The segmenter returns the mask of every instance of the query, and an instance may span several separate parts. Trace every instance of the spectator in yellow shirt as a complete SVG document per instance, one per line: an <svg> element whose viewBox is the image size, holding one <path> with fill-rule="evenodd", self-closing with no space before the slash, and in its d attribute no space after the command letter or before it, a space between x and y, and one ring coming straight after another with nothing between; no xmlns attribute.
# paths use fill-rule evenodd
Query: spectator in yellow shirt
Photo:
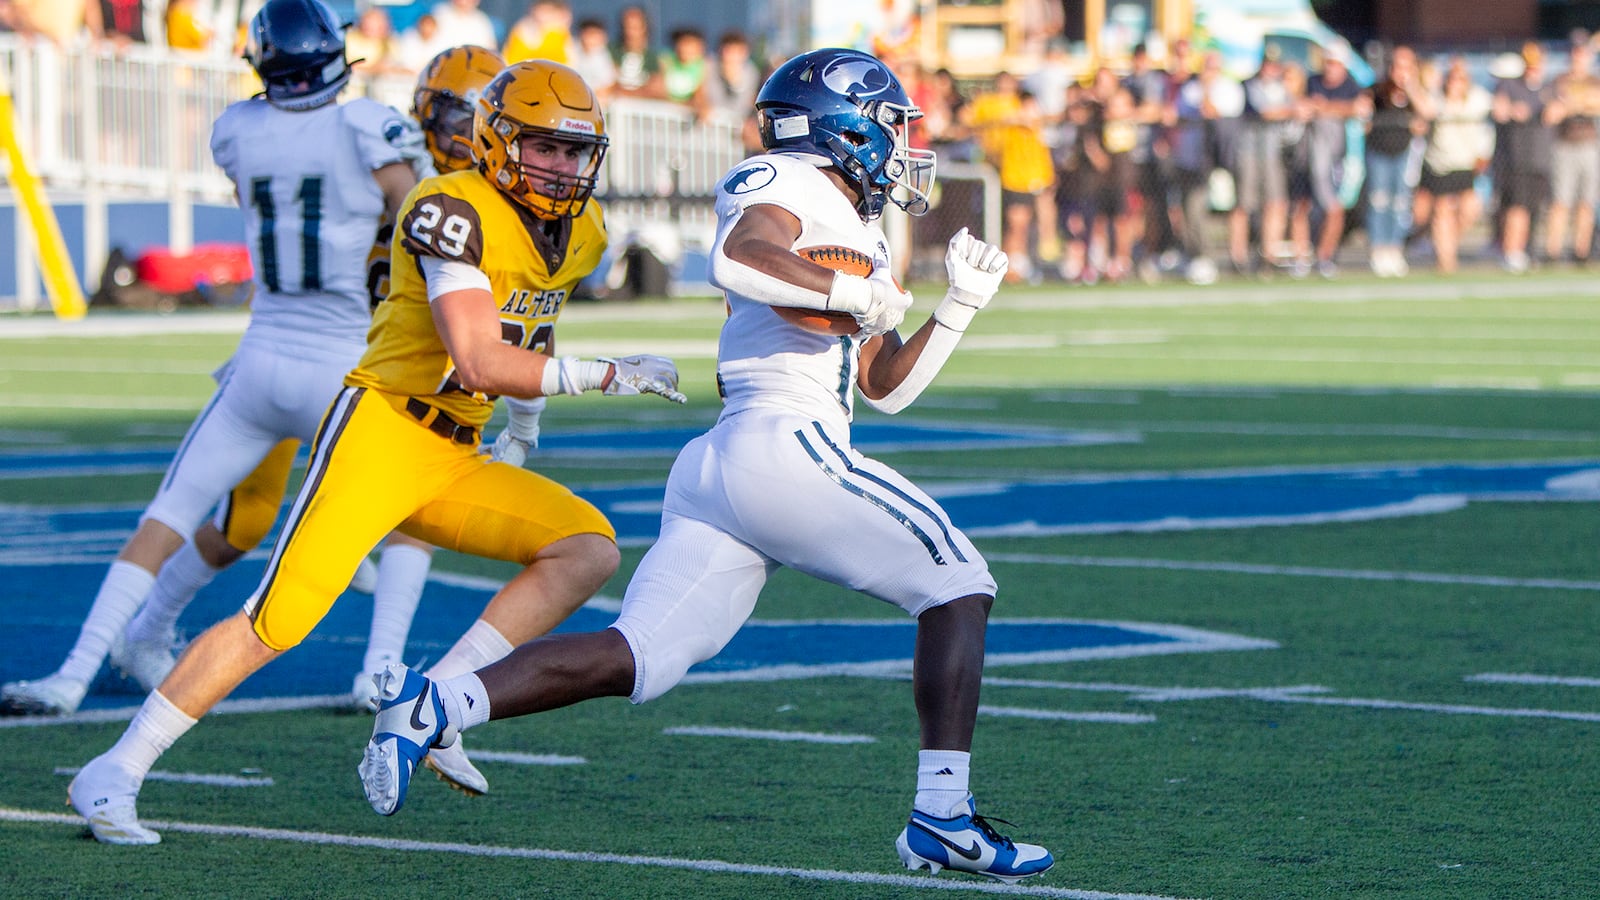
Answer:
<svg viewBox="0 0 1600 900"><path fill-rule="evenodd" d="M1060 254L1054 197L1055 169L1050 150L1043 140L1043 115L1035 95L1021 89L1016 77L1005 71L996 76L993 91L975 97L971 105L971 122L987 160L999 171L1004 219L1002 246L1012 263L1006 278L1013 281L1032 280L1035 270L1035 230L1038 260L1053 263Z"/></svg>
<svg viewBox="0 0 1600 900"><path fill-rule="evenodd" d="M545 59L568 66L577 55L572 31L573 15L571 7L566 0L534 0L527 13L512 26L501 53L508 65L528 59Z"/></svg>
<svg viewBox="0 0 1600 900"><path fill-rule="evenodd" d="M165 22L167 37L167 45L171 48L180 50L203 51L209 49L214 33L201 19L195 0L170 0L166 11Z"/></svg>

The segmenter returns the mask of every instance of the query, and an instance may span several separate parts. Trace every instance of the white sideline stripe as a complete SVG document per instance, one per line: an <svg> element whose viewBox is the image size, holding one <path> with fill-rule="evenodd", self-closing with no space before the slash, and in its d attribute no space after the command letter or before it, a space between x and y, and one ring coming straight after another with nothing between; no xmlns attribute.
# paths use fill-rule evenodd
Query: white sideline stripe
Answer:
<svg viewBox="0 0 1600 900"><path fill-rule="evenodd" d="M553 766L586 765L588 761L583 757L565 756L549 754L532 754L504 751L470 750L466 755L472 760L527 765Z"/></svg>
<svg viewBox="0 0 1600 900"><path fill-rule="evenodd" d="M1074 712L1011 707L980 706L977 711L981 715L1000 717L1121 724L1145 724L1158 721L1155 715L1108 712Z"/></svg>
<svg viewBox="0 0 1600 900"><path fill-rule="evenodd" d="M1099 557L1039 554L989 553L985 557L991 561L1025 564L1214 572L1236 574L1301 577L1474 586L1582 591L1600 591L1600 581L1401 571L1344 569L1315 567L1141 558Z"/></svg>
<svg viewBox="0 0 1600 900"><path fill-rule="evenodd" d="M1286 425L1277 423L1178 421L1129 421L1115 423L1118 428L1142 432L1214 434L1228 434L1258 436L1335 436L1432 438L1458 440L1496 440L1542 442L1555 441L1590 442L1600 436L1593 432L1567 430L1482 428L1415 425L1337 424Z"/></svg>
<svg viewBox="0 0 1600 900"><path fill-rule="evenodd" d="M705 726L677 726L662 729L662 735L674 735L740 738L779 741L802 742L825 744L854 744L875 743L877 739L870 736L860 735L820 733Z"/></svg>
<svg viewBox="0 0 1600 900"><path fill-rule="evenodd" d="M201 396L149 395L109 397L103 394L93 395L69 394L24 394L0 393L0 408L48 409L53 408L141 411L155 410L164 411L196 411L205 405L205 398Z"/></svg>
<svg viewBox="0 0 1600 900"><path fill-rule="evenodd" d="M149 772L144 780L188 784L197 784L224 787L269 787L275 783L271 777L261 776L215 775L211 774L171 772L157 770ZM80 771L80 767L57 767L53 770L55 775L74 776Z"/></svg>
<svg viewBox="0 0 1600 900"><path fill-rule="evenodd" d="M350 709L352 700L348 694L269 698L222 701L206 715L244 714L319 709ZM69 716L38 716L0 717L0 729L78 724L93 724L129 721L139 710L139 706L122 707L81 711Z"/></svg>
<svg viewBox="0 0 1600 900"><path fill-rule="evenodd" d="M1094 692L1126 693L1132 695L1132 699L1155 702L1259 696L1264 693L1281 694L1328 693L1331 689L1317 685L1303 685L1263 688L1220 688L1162 687L1096 682L1067 682L1046 680L991 677L985 676L984 687L1013 687Z"/></svg>
<svg viewBox="0 0 1600 900"><path fill-rule="evenodd" d="M1501 708L1465 705L1421 703L1364 698L1316 697L1301 695L1286 695L1265 691L1251 696L1255 699L1271 702L1300 703L1316 705L1427 712L1455 715L1473 715L1515 718L1544 718L1573 721L1600 722L1600 713L1520 708Z"/></svg>
<svg viewBox="0 0 1600 900"><path fill-rule="evenodd" d="M1463 679L1469 682L1511 684L1571 686L1578 687L1600 687L1600 678L1576 676L1553 676L1529 674L1494 673L1482 673L1468 676Z"/></svg>
<svg viewBox="0 0 1600 900"><path fill-rule="evenodd" d="M892 886L909 890L954 891L988 894L1057 898L1065 900L1179 900L1171 896L1004 884L966 879L783 867L712 860L409 840L242 826L205 824L159 820L143 820L145 826L164 831L259 840L420 853L444 853L468 856L651 867L715 874L766 876L821 882ZM85 822L81 816L0 807L0 821L82 827Z"/></svg>
<svg viewBox="0 0 1600 900"><path fill-rule="evenodd" d="M1504 708L1464 705L1423 703L1380 699L1315 696L1328 692L1328 688L1312 685L1277 688L1233 689L1213 689L1167 688L1120 684L1060 682L989 678L985 677L985 686L1027 687L1129 693L1130 699L1154 701L1241 698L1272 702L1442 713L1446 714L1517 718L1545 718L1576 721L1600 721L1600 713L1522 708Z"/></svg>

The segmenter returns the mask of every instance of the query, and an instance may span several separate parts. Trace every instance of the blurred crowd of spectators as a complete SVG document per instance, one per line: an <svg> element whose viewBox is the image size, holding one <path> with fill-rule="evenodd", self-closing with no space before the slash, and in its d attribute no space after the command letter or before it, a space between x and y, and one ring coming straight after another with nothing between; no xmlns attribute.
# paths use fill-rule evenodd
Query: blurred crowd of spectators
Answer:
<svg viewBox="0 0 1600 900"><path fill-rule="evenodd" d="M664 100L687 105L702 119L741 123L747 119L764 74L753 59L750 38L738 31L726 31L712 40L696 26L672 28L663 47L658 46L649 12L642 5L623 8L614 24L595 18L576 19L568 0L532 0L524 15L502 30L479 7L479 0L439 0L406 28L396 31L387 7L364 4L347 35L347 52L367 88L377 91L386 80L394 93L409 100L411 80L439 51L467 43L497 50L510 62L537 57L565 63L580 71L605 101L622 96ZM0 0L0 31L12 31L64 47L80 43L122 45L149 42L145 30L145 5L164 0ZM243 47L241 29L216 30L205 19L199 0L165 0L164 43L173 49L236 57Z"/></svg>
<svg viewBox="0 0 1600 900"><path fill-rule="evenodd" d="M1023 78L1004 72L980 85L962 85L948 70L924 71L913 59L888 59L926 115L914 125L912 143L937 149L941 162L992 165L1001 185L1002 233L1014 280L1092 281L1173 275L1208 284L1224 272L1329 277L1357 258L1378 277L1402 277L1416 261L1453 273L1464 256L1489 256L1510 271L1591 259L1600 183L1600 80L1594 69L1597 38L1576 34L1560 60L1549 60L1535 43L1475 71L1462 56L1420 57L1405 45L1387 48L1375 62L1376 83L1363 88L1339 47L1292 60L1268 42L1257 72L1241 80L1226 72L1221 56L1176 42L1159 59L1137 46L1125 66L1090 69L1054 44ZM441 0L398 33L385 6L366 6L346 37L365 90L405 107L415 75L438 51L464 43L496 48L510 62L541 56L578 69L606 102L622 96L683 104L699 119L739 126L747 150L759 149L751 112L766 70L747 36L734 30L718 35L714 44L696 26L675 27L659 42L646 6L627 6L613 22L575 17L569 0L533 0L522 17L498 30L476 0ZM61 45L84 41L119 45L143 41L147 0L0 0L0 27ZM237 54L239 33L217 34L198 11L198 0L165 0L164 41L182 51ZM971 218L972 192L946 180L942 198L949 214ZM1463 239L1486 233L1489 240L1463 248Z"/></svg>
<svg viewBox="0 0 1600 900"><path fill-rule="evenodd" d="M1333 277L1356 256L1379 277L1403 277L1413 262L1428 262L1445 274L1456 271L1464 255L1490 259L1517 273L1537 264L1588 264L1593 250L1595 207L1600 201L1600 78L1594 70L1596 40L1576 34L1553 76L1538 44L1496 58L1476 75L1463 56L1423 58L1406 46L1388 47L1377 61L1376 83L1364 88L1350 75L1351 60L1337 49L1316 53L1309 66L1287 58L1269 42L1256 72L1243 80L1230 77L1217 53L1195 52L1181 41L1158 63L1140 46L1120 71L1103 66L1084 79L1059 49L1024 78L1001 72L990 84L965 96L947 72L922 73L912 64L900 64L926 113L916 137L948 160L982 160L997 169L1002 188L1005 244L1016 280L1114 281L1136 275L1152 280L1170 272L1202 284L1222 273ZM1463 247L1464 236L1487 234L1482 246Z"/></svg>

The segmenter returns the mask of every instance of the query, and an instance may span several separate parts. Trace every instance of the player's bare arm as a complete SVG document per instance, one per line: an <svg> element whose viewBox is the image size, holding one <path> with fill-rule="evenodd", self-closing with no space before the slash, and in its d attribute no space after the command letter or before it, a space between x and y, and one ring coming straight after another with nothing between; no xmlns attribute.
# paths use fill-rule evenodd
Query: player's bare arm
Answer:
<svg viewBox="0 0 1600 900"><path fill-rule="evenodd" d="M730 259L791 285L826 295L831 291L836 272L794 253L792 249L802 233L801 221L792 213L773 203L749 207L730 232L723 249ZM758 290L748 295L752 299L787 304L787 300Z"/></svg>
<svg viewBox="0 0 1600 900"><path fill-rule="evenodd" d="M926 322L904 344L893 331L875 338L862 347L857 385L870 405L879 411L892 414L901 411L919 396L941 369L976 313L985 306L997 291L1008 268L1008 256L996 246L976 239L964 227L951 238L946 257L949 290Z"/></svg>
<svg viewBox="0 0 1600 900"><path fill-rule="evenodd" d="M455 365L457 378L466 390L480 393L530 398L543 395L540 389L546 365L554 363L551 357L505 343L502 339L498 305L487 290L465 289L443 294L431 302L432 316L440 338ZM601 386L609 385L609 376Z"/></svg>
<svg viewBox="0 0 1600 900"><path fill-rule="evenodd" d="M373 175L384 196L385 212L391 219L397 215L406 197L419 181L410 162L402 161L385 165L374 171Z"/></svg>

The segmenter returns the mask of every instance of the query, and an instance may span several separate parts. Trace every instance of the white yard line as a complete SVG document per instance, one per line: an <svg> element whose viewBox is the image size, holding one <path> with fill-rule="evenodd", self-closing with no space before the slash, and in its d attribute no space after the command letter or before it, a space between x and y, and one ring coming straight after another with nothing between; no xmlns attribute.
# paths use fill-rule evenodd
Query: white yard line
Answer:
<svg viewBox="0 0 1600 900"><path fill-rule="evenodd" d="M564 766L587 765L587 758L550 754L532 754L519 752L480 750L475 749L467 751L467 755L472 761L483 762L494 762L519 765L536 766Z"/></svg>
<svg viewBox="0 0 1600 900"><path fill-rule="evenodd" d="M1127 684L1060 682L985 677L985 687L1010 687L1126 693L1131 701L1159 702L1190 701L1216 699L1248 699L1269 702L1439 713L1449 715L1469 715L1512 718L1541 718L1574 721L1600 721L1600 713L1593 712L1526 708L1505 708L1470 705L1430 703L1371 698L1329 697L1330 688L1312 685L1300 685L1277 688L1209 688L1157 687Z"/></svg>
<svg viewBox="0 0 1600 900"><path fill-rule="evenodd" d="M720 737L787 742L799 742L825 744L858 744L875 743L877 739L866 735L837 734L704 726L677 726L662 729L662 734L669 735Z"/></svg>
<svg viewBox="0 0 1600 900"><path fill-rule="evenodd" d="M1580 687L1600 687L1600 678L1576 676L1554 676L1530 674L1498 673L1482 673L1475 675L1467 676L1463 679L1469 682L1503 684L1538 685Z"/></svg>
<svg viewBox="0 0 1600 900"><path fill-rule="evenodd" d="M882 886L908 891L936 891L1085 900L1177 900L1165 895L1138 894L1027 885L1010 886L963 876L938 877L787 867L716 860L444 842L419 841L322 832L144 819L143 824L159 831L315 845L347 847L402 852L536 860L596 865L642 867L688 871L699 873L794 879L814 882ZM76 815L0 807L0 821L82 827L85 821Z"/></svg>
<svg viewBox="0 0 1600 900"><path fill-rule="evenodd" d="M269 787L275 784L271 777L255 775L227 775L181 772L169 772L162 770L155 770L146 774L145 780L185 784L195 784L219 787ZM64 776L74 776L81 770L77 767L55 767L54 774Z"/></svg>
<svg viewBox="0 0 1600 900"><path fill-rule="evenodd" d="M1148 724L1157 720L1155 715L1108 712L1079 712L1012 707L983 706L978 707L978 714L994 717L1018 718L1053 721L1074 721L1096 723L1125 724Z"/></svg>
<svg viewBox="0 0 1600 900"><path fill-rule="evenodd" d="M1580 591L1600 591L1600 581L1384 570L1369 570L1225 562L1011 553L986 553L986 558L992 561L1022 564L1208 572L1283 577L1300 577L1532 589Z"/></svg>

